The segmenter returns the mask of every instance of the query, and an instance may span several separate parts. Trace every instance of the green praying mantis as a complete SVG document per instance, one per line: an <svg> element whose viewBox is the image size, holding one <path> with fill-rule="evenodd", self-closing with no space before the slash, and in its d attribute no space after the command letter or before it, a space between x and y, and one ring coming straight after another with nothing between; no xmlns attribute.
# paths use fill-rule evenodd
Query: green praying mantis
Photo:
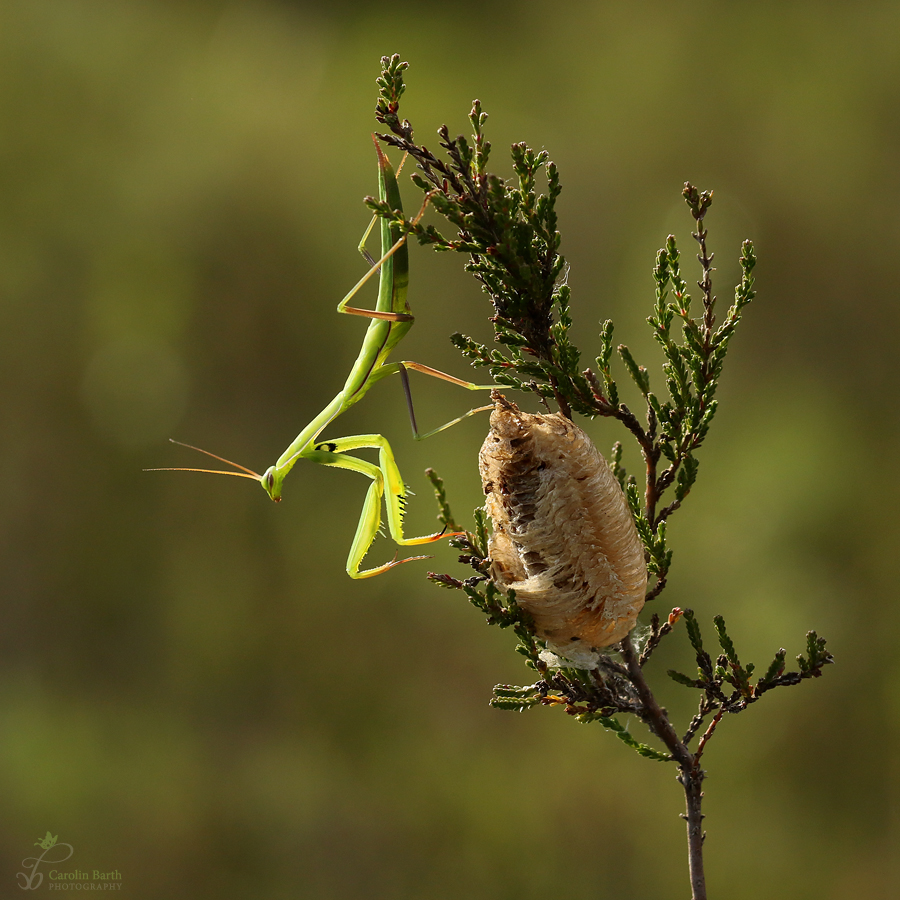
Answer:
<svg viewBox="0 0 900 900"><path fill-rule="evenodd" d="M381 258L374 262L364 247L376 219L371 222L358 248L370 264L370 269L337 305L337 312L370 318L359 354L341 390L327 406L306 425L273 466L261 475L243 466L192 445L182 444L233 467L238 471L172 467L147 471L195 471L250 478L259 482L273 501L281 501L283 480L300 459L361 473L371 480L345 569L353 579L376 576L400 564L429 557L417 556L391 560L378 566L361 570L362 562L380 529L382 499L386 501L387 521L392 539L400 546L427 544L457 534L444 531L418 537L403 536L406 489L389 442L380 434L355 435L326 441L317 440L325 427L365 396L372 386L389 375L399 374L407 399L414 436L419 440L446 429L470 415L492 407L478 407L432 431L420 435L416 424L406 370L413 370L451 382L469 390L489 390L495 385L475 385L413 361L387 363L387 358L415 322L407 300L409 278L407 236L399 226L380 219ZM379 199L398 212L403 212L395 171L373 135L377 154ZM380 273L378 297L375 310L355 308L348 303L376 272ZM379 457L378 465L350 455L350 450L377 448ZM427 193L421 209L411 224L418 224L432 195Z"/></svg>

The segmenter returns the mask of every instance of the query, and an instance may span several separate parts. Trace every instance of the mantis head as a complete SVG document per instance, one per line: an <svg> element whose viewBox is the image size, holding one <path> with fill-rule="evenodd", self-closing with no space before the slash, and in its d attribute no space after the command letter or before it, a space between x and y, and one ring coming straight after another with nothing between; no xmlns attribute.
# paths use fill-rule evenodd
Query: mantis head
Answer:
<svg viewBox="0 0 900 900"><path fill-rule="evenodd" d="M282 498L281 494L283 479L283 475L279 477L275 466L270 466L259 480L263 488L269 496L274 502L280 502Z"/></svg>

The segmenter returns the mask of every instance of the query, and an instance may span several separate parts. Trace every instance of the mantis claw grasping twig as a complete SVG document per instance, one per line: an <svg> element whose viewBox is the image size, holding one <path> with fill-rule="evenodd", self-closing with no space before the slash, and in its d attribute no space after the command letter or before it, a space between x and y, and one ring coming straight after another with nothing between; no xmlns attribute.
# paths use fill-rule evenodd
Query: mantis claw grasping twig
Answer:
<svg viewBox="0 0 900 900"><path fill-rule="evenodd" d="M358 472L371 479L358 527L347 559L347 571L351 578L371 577L403 563L428 557L418 556L392 560L378 567L359 569L380 527L382 498L386 502L387 520L392 539L401 546L420 545L458 534L444 531L419 537L404 538L402 523L407 492L388 441L380 434L357 435L323 442L317 441L324 428L363 397L376 382L389 375L399 374L407 397L414 435L418 440L436 433L476 412L493 408L489 406L474 409L441 427L422 435L418 432L409 391L407 370L412 369L453 383L471 390L490 389L495 385L474 385L413 361L387 363L387 357L415 322L407 301L408 277L407 234L382 218L380 227L382 257L374 262L364 247L372 226L367 229L359 248L372 267L338 304L337 312L370 318L360 353L343 387L333 400L305 427L276 462L263 475L192 445L182 444L240 470L233 471L170 467L164 470L208 472L250 478L260 482L272 501L281 501L283 480L299 459ZM403 212L396 176L387 158L375 140L379 169L379 199L398 212ZM374 310L361 309L347 304L378 270L380 274L378 299ZM379 450L378 465L351 456L348 451L370 447ZM417 223L427 208L429 193L413 222Z"/></svg>

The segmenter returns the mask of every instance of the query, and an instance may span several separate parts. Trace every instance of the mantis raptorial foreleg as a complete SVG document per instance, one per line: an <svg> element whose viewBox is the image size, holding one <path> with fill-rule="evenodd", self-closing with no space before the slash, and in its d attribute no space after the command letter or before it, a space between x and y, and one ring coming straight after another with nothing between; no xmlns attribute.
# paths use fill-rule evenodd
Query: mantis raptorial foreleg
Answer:
<svg viewBox="0 0 900 900"><path fill-rule="evenodd" d="M249 478L259 481L272 500L280 501L284 479L299 459L358 472L369 478L371 482L347 562L347 570L352 578L371 577L405 562L425 557L396 559L377 567L360 569L362 562L379 530L381 522L381 502L385 501L389 531L394 541L403 546L430 543L448 535L443 532L412 538L403 536L403 519L406 491L389 444L383 436L375 434L346 437L324 442L318 437L327 425L361 399L376 382L389 375L400 374L409 405L414 435L419 439L440 431L480 410L474 410L424 435L418 432L410 398L407 368L434 376L471 390L490 389L494 385L475 385L415 362L388 363L386 359L414 322L407 300L408 276L408 256L406 237L399 226L381 218L380 226L381 258L373 262L365 249L365 242L373 226L369 227L359 247L372 266L369 271L338 304L338 312L369 318L369 322L360 352L341 391L299 434L276 462L262 475L203 450L199 451L240 470L233 471L178 468L187 471L203 471ZM403 211L395 173L376 141L379 171L379 196L392 210ZM378 299L374 311L350 306L349 302L377 271L379 278ZM380 452L378 465L351 456L348 451L374 447ZM429 199L428 195L413 223L423 215Z"/></svg>
<svg viewBox="0 0 900 900"><path fill-rule="evenodd" d="M411 559L421 559L426 557L415 557L391 561L381 566L360 571L360 566L380 527L382 497L385 501L388 526L391 537L398 544L404 546L420 545L438 540L444 533L409 538L403 536L406 490L389 443L381 434L369 434L342 438L317 444L307 458L324 465L360 472L373 480L369 488L358 528L347 560L347 570L351 577L360 578L376 575ZM373 447L379 451L378 465L350 456L347 451Z"/></svg>

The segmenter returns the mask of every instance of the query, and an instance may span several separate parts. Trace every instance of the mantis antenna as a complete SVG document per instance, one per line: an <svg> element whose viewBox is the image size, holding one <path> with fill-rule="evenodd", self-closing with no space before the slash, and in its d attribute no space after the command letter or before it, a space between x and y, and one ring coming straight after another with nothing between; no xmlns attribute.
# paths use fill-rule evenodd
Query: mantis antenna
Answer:
<svg viewBox="0 0 900 900"><path fill-rule="evenodd" d="M229 475L254 479L258 481L262 481L262 476L247 467L198 447L170 438L170 442L199 452L243 471L213 470L189 467L164 467L146 468L141 471L185 471Z"/></svg>

